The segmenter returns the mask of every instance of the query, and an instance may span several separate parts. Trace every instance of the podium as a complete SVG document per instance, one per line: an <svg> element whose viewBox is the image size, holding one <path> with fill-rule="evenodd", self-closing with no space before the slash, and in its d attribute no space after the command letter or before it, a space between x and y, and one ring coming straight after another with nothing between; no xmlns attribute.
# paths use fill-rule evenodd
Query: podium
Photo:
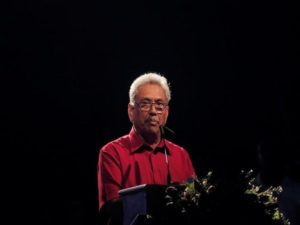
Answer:
<svg viewBox="0 0 300 225"><path fill-rule="evenodd" d="M123 204L123 225L137 225L154 224L148 221L152 220L147 216L151 215L151 218L162 218L163 210L165 202L164 201L165 191L167 187L166 185L147 184L143 184L129 188L123 189L119 191L119 196L120 194Z"/></svg>

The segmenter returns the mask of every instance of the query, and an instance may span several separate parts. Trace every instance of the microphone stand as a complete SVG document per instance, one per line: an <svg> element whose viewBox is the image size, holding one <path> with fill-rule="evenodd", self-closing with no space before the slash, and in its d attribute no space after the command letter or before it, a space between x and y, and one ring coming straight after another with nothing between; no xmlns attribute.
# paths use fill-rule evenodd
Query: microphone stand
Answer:
<svg viewBox="0 0 300 225"><path fill-rule="evenodd" d="M165 130L163 130L167 127L160 126L161 136L161 138L164 142L164 151L166 163L167 169L167 185L170 185L171 183L171 178L169 166L169 161L166 147L165 134ZM173 133L175 134L175 132L168 128L168 130L169 130Z"/></svg>

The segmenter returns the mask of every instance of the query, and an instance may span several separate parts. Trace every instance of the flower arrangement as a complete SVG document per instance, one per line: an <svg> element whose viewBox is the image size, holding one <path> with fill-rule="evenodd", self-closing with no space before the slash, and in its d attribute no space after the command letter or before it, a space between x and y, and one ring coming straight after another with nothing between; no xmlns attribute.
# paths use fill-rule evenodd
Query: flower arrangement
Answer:
<svg viewBox="0 0 300 225"><path fill-rule="evenodd" d="M167 188L165 198L166 204L165 204L167 215L167 224L195 224L195 221L201 221L201 224L207 225L216 224L247 225L253 224L276 225L289 225L289 222L280 211L277 200L278 195L282 192L281 186L264 188L255 184L255 177L252 169L248 171L241 171L238 175L231 179L225 181L220 179L213 182L213 172L208 172L206 176L200 179L189 179L186 184L180 185L172 185Z"/></svg>

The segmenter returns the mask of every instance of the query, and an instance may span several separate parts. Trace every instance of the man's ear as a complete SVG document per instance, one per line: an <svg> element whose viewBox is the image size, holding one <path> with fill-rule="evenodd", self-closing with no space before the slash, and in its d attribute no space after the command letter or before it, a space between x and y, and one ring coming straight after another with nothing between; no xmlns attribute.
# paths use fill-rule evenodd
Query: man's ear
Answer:
<svg viewBox="0 0 300 225"><path fill-rule="evenodd" d="M129 103L128 104L128 116L130 121L132 122L133 116L133 114L134 106Z"/></svg>

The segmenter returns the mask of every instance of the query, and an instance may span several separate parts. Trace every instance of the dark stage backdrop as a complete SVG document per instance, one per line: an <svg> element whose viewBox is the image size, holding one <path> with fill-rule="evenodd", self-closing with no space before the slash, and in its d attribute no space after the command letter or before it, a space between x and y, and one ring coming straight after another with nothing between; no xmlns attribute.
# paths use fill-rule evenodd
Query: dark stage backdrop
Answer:
<svg viewBox="0 0 300 225"><path fill-rule="evenodd" d="M297 78L297 67L299 48L299 29L296 25L296 10L287 8L286 2L278 1L172 1L12 1L3 8L1 24L1 91L2 128L4 135L3 152L9 155L9 165L6 171L8 183L13 191L9 205L15 215L10 218L11 222L20 219L30 224L97 224L97 198L96 167L99 148L107 142L129 132L131 126L127 117L128 89L134 77L146 72L160 72L170 80L172 90L171 111L168 124L177 134L168 138L187 148L199 175L203 175L210 169L226 173L243 168L257 168L257 149L262 140L271 140L282 137L283 130L295 121L299 96Z"/></svg>

